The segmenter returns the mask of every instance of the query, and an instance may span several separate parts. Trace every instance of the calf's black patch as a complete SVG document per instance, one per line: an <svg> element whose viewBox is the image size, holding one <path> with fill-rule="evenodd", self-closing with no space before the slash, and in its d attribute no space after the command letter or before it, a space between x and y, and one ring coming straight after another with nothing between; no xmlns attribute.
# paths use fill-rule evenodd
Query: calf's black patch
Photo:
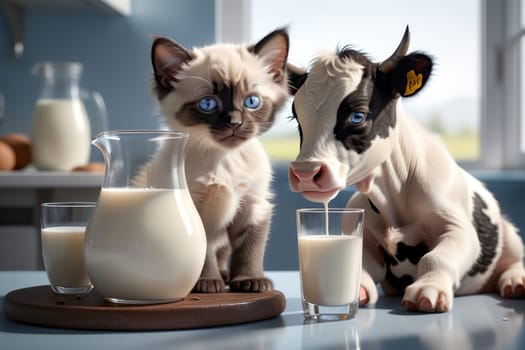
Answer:
<svg viewBox="0 0 525 350"><path fill-rule="evenodd" d="M411 284L414 282L414 277L409 275L404 275L400 277L395 276L392 272L388 265L387 264L387 268L385 278L388 282L399 294L403 293L406 288Z"/></svg>
<svg viewBox="0 0 525 350"><path fill-rule="evenodd" d="M427 246L423 243L420 243L414 246L410 246L401 242L397 244L396 258L399 262L403 262L407 258L413 265L417 265L419 261L429 250Z"/></svg>
<svg viewBox="0 0 525 350"><path fill-rule="evenodd" d="M420 243L414 246L407 245L402 242L398 242L395 257L389 254L385 251L386 274L385 278L398 293L402 293L406 288L409 285L414 282L414 276L406 274L398 277L392 272L392 267L397 265L407 259L411 264L416 265L425 254L428 253L429 249L424 243Z"/></svg>
<svg viewBox="0 0 525 350"><path fill-rule="evenodd" d="M342 99L337 111L337 121L333 131L335 138L343 144L346 149L355 151L360 154L366 151L371 145L373 140L378 137L385 138L389 137L390 130L396 124L395 106L394 102L397 98L390 87L386 82L385 77L376 75L376 71L377 65L368 60L362 53L352 50L346 50L338 54L341 59L350 59L363 66L363 75L356 89ZM366 120L362 123L356 125L351 122L351 115L356 112L360 112L366 115Z"/></svg>
<svg viewBox="0 0 525 350"><path fill-rule="evenodd" d="M474 200L473 224L477 232L479 241L481 246L481 252L477 260L468 272L468 276L474 276L479 273L485 273L496 255L496 249L499 237L498 226L492 223L489 217L485 214L484 210L488 208L486 204L478 193L474 193L473 202Z"/></svg>

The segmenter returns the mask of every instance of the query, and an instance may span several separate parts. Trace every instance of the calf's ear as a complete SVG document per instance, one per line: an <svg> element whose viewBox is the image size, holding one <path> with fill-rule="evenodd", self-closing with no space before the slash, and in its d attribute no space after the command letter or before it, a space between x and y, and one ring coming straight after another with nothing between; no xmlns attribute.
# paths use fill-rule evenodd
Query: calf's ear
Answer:
<svg viewBox="0 0 525 350"><path fill-rule="evenodd" d="M304 68L296 66L288 62L286 66L288 77L288 88L290 95L294 95L304 83L308 75L308 74Z"/></svg>
<svg viewBox="0 0 525 350"><path fill-rule="evenodd" d="M395 91L397 91L402 97L410 97L421 91L429 79L432 69L432 60L428 55L421 53L412 53L403 57L396 66L391 73L391 83Z"/></svg>

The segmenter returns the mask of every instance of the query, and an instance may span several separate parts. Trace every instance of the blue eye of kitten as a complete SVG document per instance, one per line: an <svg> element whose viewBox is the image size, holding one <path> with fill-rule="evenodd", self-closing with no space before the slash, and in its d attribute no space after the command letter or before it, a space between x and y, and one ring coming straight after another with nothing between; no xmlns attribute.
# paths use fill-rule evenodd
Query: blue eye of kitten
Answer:
<svg viewBox="0 0 525 350"><path fill-rule="evenodd" d="M201 99L198 104L200 109L205 112L210 112L216 109L217 109L218 104L215 98L211 97L208 96Z"/></svg>
<svg viewBox="0 0 525 350"><path fill-rule="evenodd" d="M251 109L255 109L259 107L261 104L261 100L259 96L255 95L250 95L246 97L244 101L244 106Z"/></svg>
<svg viewBox="0 0 525 350"><path fill-rule="evenodd" d="M362 112L355 112L350 115L350 120L352 124L358 125L364 122L366 117L364 113Z"/></svg>

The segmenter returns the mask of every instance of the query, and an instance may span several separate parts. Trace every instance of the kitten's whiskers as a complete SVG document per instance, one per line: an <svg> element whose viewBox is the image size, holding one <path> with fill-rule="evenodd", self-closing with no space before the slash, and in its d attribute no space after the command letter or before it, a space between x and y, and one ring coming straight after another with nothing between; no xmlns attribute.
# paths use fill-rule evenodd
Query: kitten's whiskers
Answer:
<svg viewBox="0 0 525 350"><path fill-rule="evenodd" d="M193 79L199 81L195 85L192 92L198 95L202 95L211 94L213 91L213 86L211 82L205 78L195 75L191 75L193 76L187 76L186 79Z"/></svg>

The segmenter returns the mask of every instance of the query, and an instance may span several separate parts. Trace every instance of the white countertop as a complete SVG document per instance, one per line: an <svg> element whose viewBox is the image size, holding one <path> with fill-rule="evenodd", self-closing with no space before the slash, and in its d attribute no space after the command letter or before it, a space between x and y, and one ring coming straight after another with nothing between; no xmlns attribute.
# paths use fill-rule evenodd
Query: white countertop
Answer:
<svg viewBox="0 0 525 350"><path fill-rule="evenodd" d="M287 303L285 311L277 318L245 324L204 329L174 331L134 332L82 331L31 326L10 321L1 316L0 321L0 348L5 350L16 349L98 349L212 349L216 350L247 349L427 349L459 349L463 350L498 349L525 349L525 299L502 299L495 295L480 295L459 297L455 299L453 311L440 314L423 314L404 311L400 298L381 298L377 306L361 308L355 320L304 324L300 298L299 274L295 271L266 273L274 282L275 287L286 295ZM38 285L47 284L45 272L22 271L12 272L0 271L0 301L3 305L3 297L11 290Z"/></svg>
<svg viewBox="0 0 525 350"><path fill-rule="evenodd" d="M78 172L56 171L39 171L32 169L26 169L28 170L14 171L0 171L0 188L58 188L75 187L98 188L102 185L103 177L103 173Z"/></svg>

